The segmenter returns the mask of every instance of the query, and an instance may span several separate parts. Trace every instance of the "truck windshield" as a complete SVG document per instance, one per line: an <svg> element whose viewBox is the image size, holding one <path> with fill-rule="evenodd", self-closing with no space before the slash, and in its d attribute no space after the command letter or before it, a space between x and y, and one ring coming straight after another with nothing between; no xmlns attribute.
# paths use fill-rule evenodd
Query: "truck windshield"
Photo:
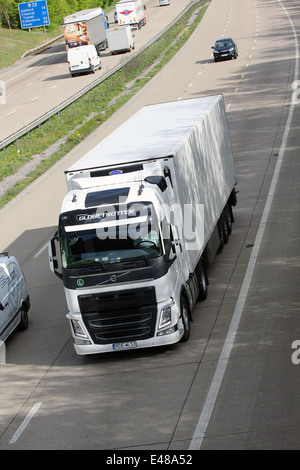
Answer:
<svg viewBox="0 0 300 470"><path fill-rule="evenodd" d="M60 235L60 240L62 264L64 268L69 269L84 267L92 267L98 265L105 269L105 265L128 262L135 262L139 260L146 260L159 257L163 254L163 250L158 226L150 225L144 228L139 235L137 227L130 224L105 230L105 238L102 232L101 239L95 229L77 232L64 233L64 236Z"/></svg>

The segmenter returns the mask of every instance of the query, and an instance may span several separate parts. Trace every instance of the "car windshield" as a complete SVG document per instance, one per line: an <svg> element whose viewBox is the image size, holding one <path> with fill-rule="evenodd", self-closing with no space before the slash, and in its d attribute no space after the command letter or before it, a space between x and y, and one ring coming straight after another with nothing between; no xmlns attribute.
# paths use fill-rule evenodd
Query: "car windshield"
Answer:
<svg viewBox="0 0 300 470"><path fill-rule="evenodd" d="M99 237L99 233L95 229L78 232L68 233L60 237L62 265L67 269L99 266L104 270L106 265L128 262L136 262L140 260L148 261L148 259L157 258L163 254L163 250L158 226L153 223L139 230L136 225L131 224L109 228Z"/></svg>
<svg viewBox="0 0 300 470"><path fill-rule="evenodd" d="M224 40L220 41L217 41L215 44L215 49L219 49L227 47L231 47L233 46L233 42L230 40Z"/></svg>

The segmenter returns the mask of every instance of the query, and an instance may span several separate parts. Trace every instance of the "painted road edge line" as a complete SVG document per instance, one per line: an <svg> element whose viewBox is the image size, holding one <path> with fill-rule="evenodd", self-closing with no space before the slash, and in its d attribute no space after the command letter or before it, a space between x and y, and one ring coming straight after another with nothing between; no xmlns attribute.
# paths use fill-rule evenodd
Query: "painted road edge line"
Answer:
<svg viewBox="0 0 300 470"><path fill-rule="evenodd" d="M221 385L227 366L239 324L243 311L257 259L271 207L285 151L292 120L295 105L292 100L290 107L284 134L282 140L279 154L262 216L246 272L230 325L220 357L218 361L217 367L209 389L193 436L190 443L189 450L200 450L205 434ZM294 25L288 12L280 0L277 0L288 18L293 32L295 44L295 64L294 81L298 80L299 70L299 49L297 35Z"/></svg>
<svg viewBox="0 0 300 470"><path fill-rule="evenodd" d="M28 425L42 404L42 402L37 402L32 408L29 412L28 414L13 436L9 442L9 444L13 444L16 443L16 442Z"/></svg>

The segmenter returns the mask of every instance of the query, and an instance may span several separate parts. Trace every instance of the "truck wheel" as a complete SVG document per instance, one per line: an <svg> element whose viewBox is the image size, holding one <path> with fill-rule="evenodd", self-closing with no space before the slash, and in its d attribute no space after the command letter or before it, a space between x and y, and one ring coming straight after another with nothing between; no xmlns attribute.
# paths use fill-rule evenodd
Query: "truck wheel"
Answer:
<svg viewBox="0 0 300 470"><path fill-rule="evenodd" d="M181 296L180 303L181 317L183 325L184 331L184 333L181 339L184 342L188 341L188 340L190 336L190 315L188 307L186 302L183 296Z"/></svg>
<svg viewBox="0 0 300 470"><path fill-rule="evenodd" d="M202 260L199 265L199 269L197 271L197 276L199 283L199 289L198 300L202 301L206 299L208 294L208 283L206 269Z"/></svg>
<svg viewBox="0 0 300 470"><path fill-rule="evenodd" d="M224 214L225 220L226 218L226 222L228 233L229 236L232 232L232 226L233 218L232 209L230 205L228 203L225 208Z"/></svg>
<svg viewBox="0 0 300 470"><path fill-rule="evenodd" d="M224 228L221 219L221 217L218 221L217 225L218 227L218 232L220 243L219 247L217 251L217 253L219 253L221 252L223 248L225 243L224 242Z"/></svg>
<svg viewBox="0 0 300 470"><path fill-rule="evenodd" d="M26 308L25 308L23 304L20 314L21 312L21 318L20 322L18 326L20 331L26 330L28 327L28 316Z"/></svg>
<svg viewBox="0 0 300 470"><path fill-rule="evenodd" d="M223 212L221 216L221 222L223 226L223 236L224 244L227 244L229 239L229 231L227 218L225 212Z"/></svg>

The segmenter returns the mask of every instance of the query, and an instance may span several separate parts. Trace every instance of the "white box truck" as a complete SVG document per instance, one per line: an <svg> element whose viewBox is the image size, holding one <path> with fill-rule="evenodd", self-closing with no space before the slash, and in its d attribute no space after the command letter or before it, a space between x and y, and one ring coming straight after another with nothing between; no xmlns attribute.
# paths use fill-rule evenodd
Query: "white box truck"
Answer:
<svg viewBox="0 0 300 470"><path fill-rule="evenodd" d="M144 107L65 172L68 190L62 204L57 233L49 243L50 269L63 280L68 309L68 314L76 352L80 354L88 354L165 345L188 339L193 306L197 300L206 298L208 289L207 271L216 254L227 241L232 228L233 217L232 208L236 203L236 179L223 97L219 95L152 105Z"/></svg>
<svg viewBox="0 0 300 470"><path fill-rule="evenodd" d="M65 41L67 49L85 45L94 45L99 52L107 48L107 39L106 35L107 25L105 13L101 8L94 8L92 9L81 10L65 17L63 27Z"/></svg>
<svg viewBox="0 0 300 470"><path fill-rule="evenodd" d="M131 1L121 0L115 4L116 11L117 13L118 23L120 26L125 25L129 25L133 29L139 29L146 24L145 8L142 0L135 0Z"/></svg>
<svg viewBox="0 0 300 470"><path fill-rule="evenodd" d="M123 26L107 30L108 49L112 55L118 53L125 52L129 52L135 48L134 37L131 30L130 26Z"/></svg>

